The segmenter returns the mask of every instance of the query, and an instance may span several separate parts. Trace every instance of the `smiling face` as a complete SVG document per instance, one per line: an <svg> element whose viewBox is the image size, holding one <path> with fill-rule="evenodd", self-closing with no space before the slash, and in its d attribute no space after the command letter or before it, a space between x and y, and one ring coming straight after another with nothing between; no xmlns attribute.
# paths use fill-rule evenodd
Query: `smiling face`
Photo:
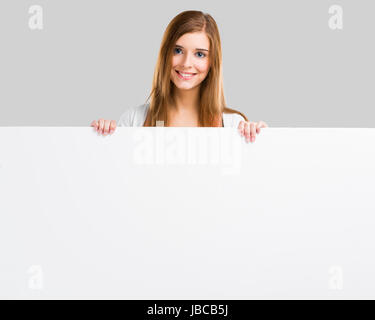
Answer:
<svg viewBox="0 0 375 320"><path fill-rule="evenodd" d="M196 32L192 33L186 33L178 39L173 50L171 75L171 79L177 88L183 90L188 90L197 87L206 77L209 71L209 57L208 50L210 50L209 45L209 40L205 32Z"/></svg>

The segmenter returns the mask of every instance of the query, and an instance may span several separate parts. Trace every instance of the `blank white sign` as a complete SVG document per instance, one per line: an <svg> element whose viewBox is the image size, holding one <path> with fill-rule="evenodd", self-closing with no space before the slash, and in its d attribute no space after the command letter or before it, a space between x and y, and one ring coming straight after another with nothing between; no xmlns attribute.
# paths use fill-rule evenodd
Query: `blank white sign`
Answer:
<svg viewBox="0 0 375 320"><path fill-rule="evenodd" d="M112 136L98 136L92 128L62 127L1 127L0 133L0 298L15 298L193 299L328 298L375 298L375 218L375 129L303 128L264 128L253 143L246 143L234 128L118 128Z"/></svg>

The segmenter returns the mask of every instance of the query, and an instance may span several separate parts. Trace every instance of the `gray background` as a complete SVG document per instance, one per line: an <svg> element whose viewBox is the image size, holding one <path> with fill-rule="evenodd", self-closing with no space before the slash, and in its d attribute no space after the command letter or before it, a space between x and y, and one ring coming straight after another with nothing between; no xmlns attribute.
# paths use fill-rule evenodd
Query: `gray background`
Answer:
<svg viewBox="0 0 375 320"><path fill-rule="evenodd" d="M218 24L222 41L225 96L228 106L244 112L251 121L265 120L272 127L374 127L374 56L375 4L374 0L310 0L184 1L56 0L0 0L0 35L1 40L0 73L0 126L88 126L94 118L117 119L126 108L144 103L149 93L155 64L163 32L172 18L184 10L200 10L210 13ZM344 30L330 30L328 7L334 4L342 5L344 12ZM40 4L44 11L44 30L31 30L28 25L30 5Z"/></svg>

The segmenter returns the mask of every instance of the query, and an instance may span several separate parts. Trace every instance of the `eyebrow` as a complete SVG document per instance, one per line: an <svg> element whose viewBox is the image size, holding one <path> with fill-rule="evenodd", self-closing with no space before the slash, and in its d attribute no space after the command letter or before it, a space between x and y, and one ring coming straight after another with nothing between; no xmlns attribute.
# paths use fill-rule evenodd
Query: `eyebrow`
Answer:
<svg viewBox="0 0 375 320"><path fill-rule="evenodd" d="M198 50L207 51L207 52L210 50L200 48L196 48L196 50ZM184 48L184 47L180 45L176 45L175 47Z"/></svg>

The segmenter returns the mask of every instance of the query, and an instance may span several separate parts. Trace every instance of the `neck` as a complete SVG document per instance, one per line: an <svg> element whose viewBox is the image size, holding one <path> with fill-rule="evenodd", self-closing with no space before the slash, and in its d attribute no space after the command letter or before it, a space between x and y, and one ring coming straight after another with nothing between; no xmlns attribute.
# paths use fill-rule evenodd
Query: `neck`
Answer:
<svg viewBox="0 0 375 320"><path fill-rule="evenodd" d="M178 112L184 112L188 111L197 112L199 111L199 86L189 90L181 90L177 88L176 88L174 96L175 100L175 110Z"/></svg>

